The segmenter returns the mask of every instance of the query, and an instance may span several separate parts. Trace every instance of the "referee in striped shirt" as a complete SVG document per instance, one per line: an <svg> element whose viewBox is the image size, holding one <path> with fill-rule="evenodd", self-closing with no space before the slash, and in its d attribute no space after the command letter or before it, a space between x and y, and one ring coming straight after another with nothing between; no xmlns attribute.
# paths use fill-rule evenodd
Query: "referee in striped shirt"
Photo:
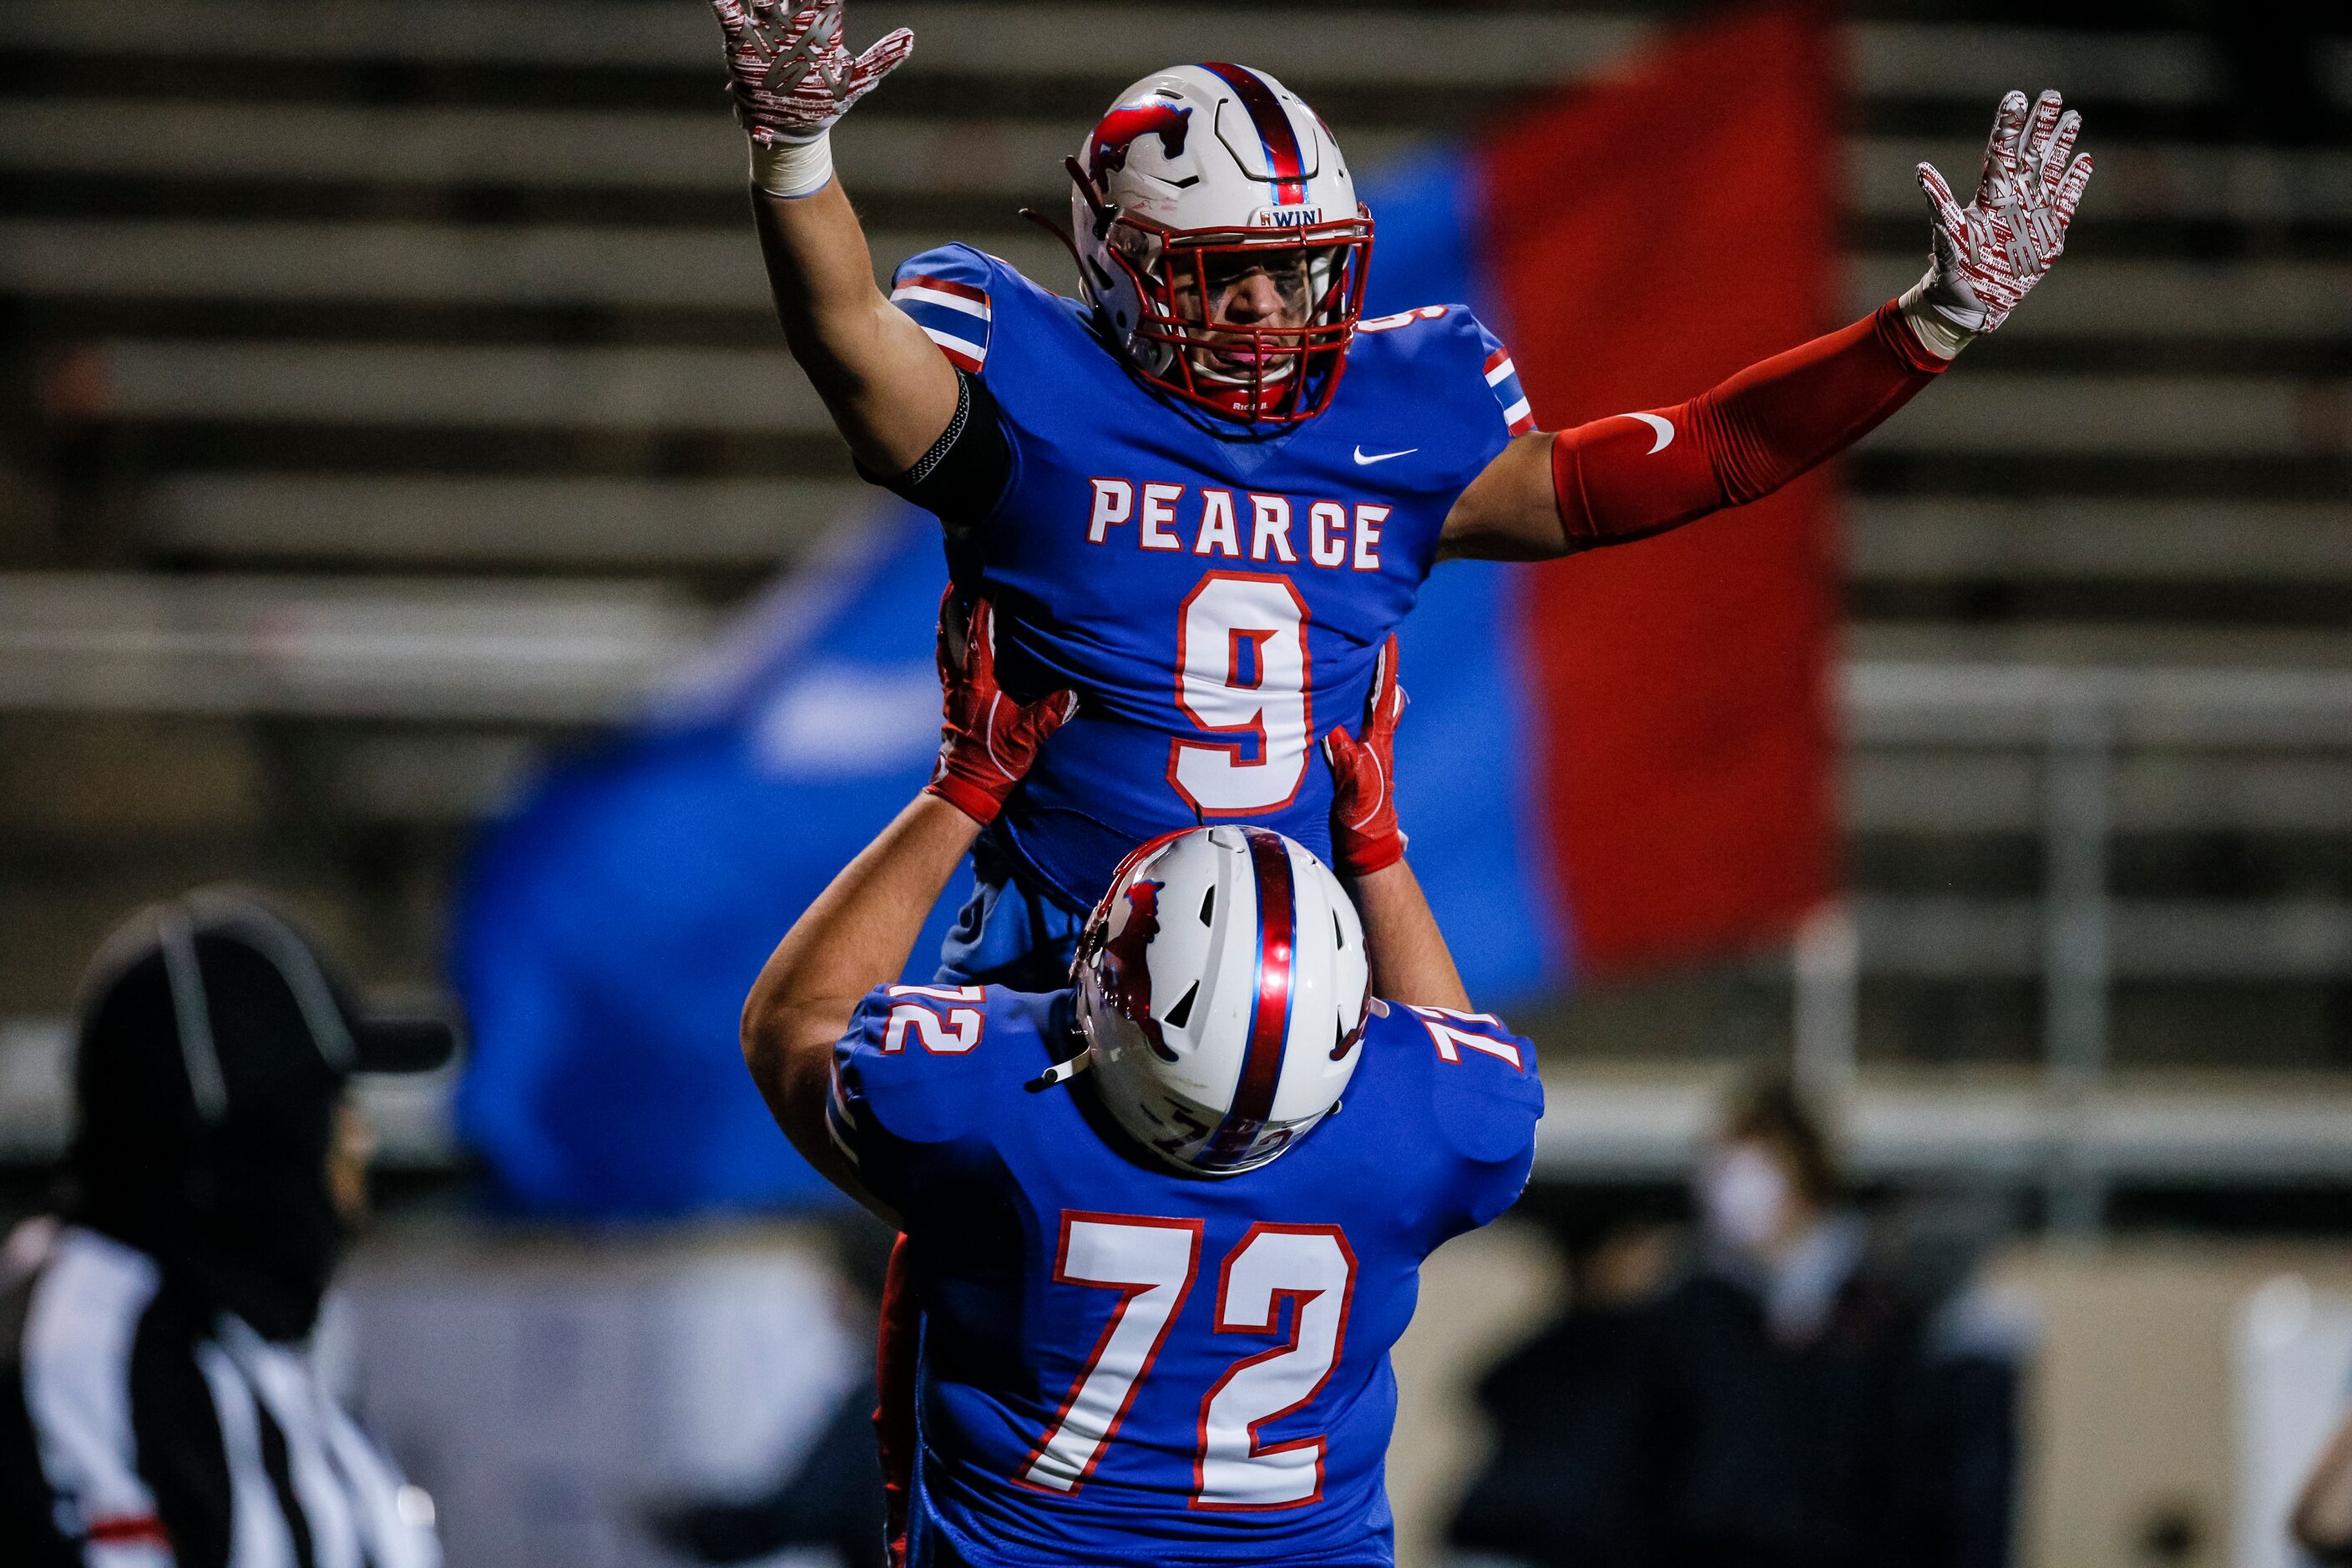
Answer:
<svg viewBox="0 0 2352 1568"><path fill-rule="evenodd" d="M79 1119L63 1217L27 1222L0 1251L0 1564L25 1568L438 1568L429 1498L404 1481L322 1386L307 1345L346 1233L364 1211L367 1132L343 1094L352 1072L425 1070L447 1060L452 1043L446 1023L369 1017L289 924L246 895L208 889L141 913L102 948L83 990L74 1076Z"/></svg>

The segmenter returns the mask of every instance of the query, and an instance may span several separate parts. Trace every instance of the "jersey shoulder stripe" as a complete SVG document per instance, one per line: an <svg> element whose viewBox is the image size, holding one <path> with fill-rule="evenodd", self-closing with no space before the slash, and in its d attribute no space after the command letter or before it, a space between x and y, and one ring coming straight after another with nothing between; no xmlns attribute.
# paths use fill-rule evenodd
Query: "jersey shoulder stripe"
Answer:
<svg viewBox="0 0 2352 1568"><path fill-rule="evenodd" d="M1486 382L1497 400L1508 433L1515 437L1536 429L1536 421L1508 350L1481 325L1480 337L1487 351L1482 369Z"/></svg>
<svg viewBox="0 0 2352 1568"><path fill-rule="evenodd" d="M901 264L894 276L891 301L928 335L951 363L969 373L980 373L986 363L993 326L992 267L990 258L966 246L948 246L920 254Z"/></svg>

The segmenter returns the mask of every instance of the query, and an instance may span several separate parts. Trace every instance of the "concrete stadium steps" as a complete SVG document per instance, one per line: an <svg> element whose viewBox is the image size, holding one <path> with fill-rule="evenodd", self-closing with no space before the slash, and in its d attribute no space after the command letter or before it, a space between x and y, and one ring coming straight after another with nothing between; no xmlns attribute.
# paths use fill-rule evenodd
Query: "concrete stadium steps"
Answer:
<svg viewBox="0 0 2352 1568"><path fill-rule="evenodd" d="M2118 981L2342 981L2352 978L2352 905L2333 901L2258 904L2117 899L2107 909L2109 960ZM2003 901L1975 898L1899 898L1878 895L1857 899L1854 910L1865 972L1883 977L1928 980L2037 979L2044 971L2049 930L2046 909L2032 898Z"/></svg>
<svg viewBox="0 0 2352 1568"><path fill-rule="evenodd" d="M148 490L142 510L142 544L160 556L183 562L302 563L347 566L531 567L542 570L656 572L707 567L771 572L880 493L857 479L754 479L667 480L563 477L467 477L228 472L172 475Z"/></svg>
<svg viewBox="0 0 2352 1568"><path fill-rule="evenodd" d="M418 584L364 580L219 576L192 579L58 573L0 574L0 708L577 724L612 720L701 648L712 622L698 607L649 584L483 583L446 579Z"/></svg>
<svg viewBox="0 0 2352 1568"><path fill-rule="evenodd" d="M737 218L745 205L744 139L721 103L693 112L610 112L511 108L386 108L265 102L61 99L19 100L0 110L0 167L21 174L66 173L87 178L253 183L359 188L539 187L604 189L636 195L688 191L714 199ZM984 195L1024 201L1067 194L1059 161L1078 149L1089 122L907 118L877 109L835 147L836 169L861 200L887 195ZM1353 166L1368 169L1416 143L1412 131L1367 129L1348 140Z"/></svg>
<svg viewBox="0 0 2352 1568"><path fill-rule="evenodd" d="M109 420L271 424L343 424L400 427L537 427L592 431L673 429L828 435L833 428L818 397L779 342L752 349L495 347L143 342L100 344L91 350L89 372L101 390L92 414Z"/></svg>
<svg viewBox="0 0 2352 1568"><path fill-rule="evenodd" d="M0 710L299 713L431 719L467 715L560 723L611 718L687 665L716 622L690 597L653 582L277 574L138 574L52 572L0 574ZM2053 713L2095 706L2116 745L2189 753L2153 764L2143 795L2192 818L2230 786L2231 763L2193 763L2200 753L2318 752L2246 786L2294 800L2293 789L2334 776L2335 752L2352 752L2352 635L2332 632L2142 626L1925 627L1864 624L1851 627L1839 699L1843 733L1862 754L2035 749L2046 743ZM1891 804L1923 775L1888 773L1874 825L1932 825L1932 805ZM1990 822L2007 822L2001 791L1979 803ZM927 671L908 703L930 710ZM2319 827L2336 819L2313 806Z"/></svg>
<svg viewBox="0 0 2352 1568"><path fill-rule="evenodd" d="M29 298L71 373L55 379L69 426L94 420L147 480L137 538L162 559L264 563L370 560L365 545L304 521L309 468L393 468L329 476L355 504L387 505L409 468L467 469L388 564L585 563L658 570L769 559L746 512L677 492L675 544L625 513L672 494L634 466L723 474L748 463L768 481L841 494L821 412L775 352L763 281L740 215L740 144L710 97L681 110L588 109L528 88L518 100L303 100L237 74L275 58L715 79L709 20L693 7L597 5L593 26L554 5L390 3L317 16L246 3L167 5L156 17L184 56L220 67L207 96L24 97L0 109L0 164L27 183L0 230L0 278ZM2129 247L2143 225L2206 225L2240 259L2110 253L2093 237L2000 341L1882 435L1853 467L1867 487L1966 502L1950 472L1984 451L2087 477L2155 458L2225 500L2245 468L2271 464L2324 494L2346 444L2340 408L2352 356L2352 154L2104 137L2101 193ZM936 232L877 231L877 266L950 236L973 237L1045 279L1067 270L1054 242L1010 221L1024 196L1058 206L1054 164L1085 122L1081 113L971 114L956 81L1100 83L1169 53L1216 53L1227 31L1305 86L1438 85L1475 90L1447 111L1406 94L1381 124L1345 132L1366 167L1532 82L1601 69L1647 34L1647 20L1498 12L1253 12L1045 5L980 20L958 6L866 7L860 27L909 20L923 39L914 64L841 140L842 168L878 216L934 216ZM1857 88L1872 103L1975 105L2027 65L2151 112L2209 101L2219 79L2203 40L2186 35L2092 35L1859 22L1844 34ZM1964 180L1978 144L1955 133L1850 136L1844 182L1858 236L1895 248L1856 253L1847 308L1860 311L1916 276L1918 200L1909 166L1927 155ZM36 89L60 64L104 51L109 29L73 5L26 5L0 18L0 47ZM563 493L542 483L583 461L604 477ZM222 485L279 500L221 508ZM66 192L131 216L90 217ZM2217 386L2229 419L2199 416ZM519 507L502 483L542 487Z"/></svg>
<svg viewBox="0 0 2352 1568"><path fill-rule="evenodd" d="M184 182L257 182L351 188L578 187L633 193L694 192L740 208L743 157L740 136L727 114L368 106L123 99L19 99L0 109L0 169L16 175ZM2126 141L2099 147L2096 217L2103 223L2147 217L2212 220L2260 226L2352 223L2352 153ZM1082 140L1087 121L911 119L880 107L866 110L835 147L836 167L862 200L887 195L982 195L1033 201L1064 195L1058 163ZM1916 219L1924 205L1911 171L1924 158L1962 183L1975 173L1980 141L1856 135L1843 142L1844 196L1854 214ZM1349 129L1346 142L1354 168L1369 172L1421 143L1425 134L1410 127L1368 126Z"/></svg>
<svg viewBox="0 0 2352 1568"><path fill-rule="evenodd" d="M1847 572L1860 578L1910 581L2061 580L2102 577L2139 583L2290 580L2352 584L2352 507L2329 503L2071 497L2013 501L1932 497L1875 496L1849 502L1845 532Z"/></svg>
<svg viewBox="0 0 2352 1568"><path fill-rule="evenodd" d="M83 417L131 422L343 423L404 427L540 427L824 434L832 428L822 405L781 345L747 350L147 342L94 344L84 374L92 382ZM2352 381L2315 383L2262 377L2075 376L1975 372L1943 384L1864 440L1863 453L2173 456L2230 458L2334 457L2352 451Z"/></svg>
<svg viewBox="0 0 2352 1568"><path fill-rule="evenodd" d="M1336 126L1455 126L1608 68L1654 30L1643 17L1473 9L1035 5L978 11L964 5L867 4L857 12L856 37L904 20L922 41L891 87L905 113L1093 116L1133 78L1174 59L1249 58L1308 92ZM392 0L314 12L247 0L159 6L152 36L173 38L173 47L142 64L150 92L318 100L339 99L694 109L711 103L718 80L712 24L693 5L413 3ZM2186 34L2107 32L1864 20L1844 26L1845 74L1866 123L1966 135L1984 120L1990 99L2036 69L2064 76L2079 106L2096 109L2110 132L2185 128L2204 134L2227 128L2224 68L2204 39ZM106 16L66 0L26 0L0 17L0 57L30 91L120 91ZM2352 101L2352 70L2333 44L2326 75L2336 113Z"/></svg>
<svg viewBox="0 0 2352 1568"><path fill-rule="evenodd" d="M2253 833L2352 835L2352 759L2250 751L2220 753L2133 755L2117 763L2110 801L2115 827L2124 833L2249 831ZM1849 760L1843 799L1846 822L1855 833L1973 834L2039 832L2044 809L2042 769L2038 758L2021 750L1992 752L1923 750L1860 752Z"/></svg>
<svg viewBox="0 0 2352 1568"><path fill-rule="evenodd" d="M1290 81L1498 88L1572 80L1621 58L1655 29L1643 19L1598 15L1413 7L1346 9L1092 4L897 4L875 0L857 11L857 38L908 25L919 41L901 80L923 75L1131 79L1171 60L1244 57ZM515 0L407 0L315 10L232 0L165 2L142 8L142 29L184 58L209 60L378 61L714 72L715 26L694 6L612 3L531 4ZM2193 35L1864 21L1844 30L1853 87L1865 96L1982 98L2039 73L2064 77L2084 96L2158 105L2208 102L2221 91L2221 73L2207 47ZM121 43L117 19L70 0L21 0L0 17L0 48L36 56L106 55Z"/></svg>
<svg viewBox="0 0 2352 1568"><path fill-rule="evenodd" d="M140 509L142 546L167 559L404 564L630 565L649 570L698 565L761 566L791 554L877 493L859 480L814 479L651 479L622 477L392 475L234 470L166 475L146 486ZM1849 503L1845 523L1847 574L1856 580L1896 584L2109 581L2121 585L2293 583L2352 587L2352 514L2326 503L2042 499L2028 502L1873 496Z"/></svg>
<svg viewBox="0 0 2352 1568"><path fill-rule="evenodd" d="M725 313L742 333L774 341L768 290L747 221L714 226L638 228L578 226L294 220L233 222L152 219L97 219L0 218L0 286L40 301L163 301L197 310L217 304L376 303L424 307L592 308L619 311ZM2105 339L2163 349L2223 340L2352 344L2352 260L2209 262L2070 256L1993 343ZM1071 263L1058 241L1031 227L968 234L967 237L1050 288L1065 288ZM1843 308L1859 315L1915 282L1925 264L1923 250L1852 257ZM877 230L869 237L879 277L901 259L950 238L950 234Z"/></svg>

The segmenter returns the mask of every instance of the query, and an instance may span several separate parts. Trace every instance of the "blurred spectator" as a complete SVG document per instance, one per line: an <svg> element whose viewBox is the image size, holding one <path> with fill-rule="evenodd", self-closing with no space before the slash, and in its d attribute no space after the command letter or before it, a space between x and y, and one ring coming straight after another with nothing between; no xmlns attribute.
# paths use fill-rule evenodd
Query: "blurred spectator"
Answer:
<svg viewBox="0 0 2352 1568"><path fill-rule="evenodd" d="M758 1561L789 1550L830 1552L843 1568L887 1568L884 1536L886 1498L876 1434L877 1390L871 1375L855 1380L805 1454L762 1492L752 1496L690 1496L656 1500L642 1510L645 1526L669 1552L688 1562L730 1565ZM864 1337L870 1344L887 1259L896 1234L875 1225L861 1211L834 1227L835 1257L851 1293L863 1303Z"/></svg>
<svg viewBox="0 0 2352 1568"><path fill-rule="evenodd" d="M64 1215L19 1226L0 1259L0 1563L240 1568L261 1563L368 1563L373 1568L433 1568L439 1561L429 1498L403 1479L324 1387L308 1343L345 1237L364 1215L370 1131L344 1094L352 1071L420 1071L446 1062L453 1042L446 1024L363 1016L305 941L278 917L240 895L208 890L142 912L103 947L83 988L74 1080L79 1121Z"/></svg>
<svg viewBox="0 0 2352 1568"><path fill-rule="evenodd" d="M845 1568L886 1568L885 1532L886 1498L875 1433L876 1386L870 1379L859 1382L841 1402L805 1458L768 1492L747 1500L704 1499L655 1507L647 1510L646 1525L669 1551L690 1562L716 1564L747 1563L793 1549L829 1550Z"/></svg>
<svg viewBox="0 0 2352 1568"><path fill-rule="evenodd" d="M2304 1482L2290 1520L2290 1531L2298 1544L2321 1562L2339 1563L2352 1563L2352 1417L2336 1429Z"/></svg>
<svg viewBox="0 0 2352 1568"><path fill-rule="evenodd" d="M1737 1099L1702 1160L1696 1194L1703 1237L1697 1265L1661 1293L1643 1294L1629 1237L1608 1238L1570 1266L1578 1295L1568 1317L1496 1371L1481 1392L1498 1433L1497 1452L1453 1525L1457 1550L1529 1563L1596 1568L1997 1568L2010 1561L2016 1448L2014 1342L1979 1331L1964 1297L1938 1301L1893 1272L1859 1216L1842 1205L1841 1180L1822 1131L1788 1084L1770 1081Z"/></svg>
<svg viewBox="0 0 2352 1568"><path fill-rule="evenodd" d="M1570 1308L1566 1318L1489 1372L1477 1394L1496 1429L1496 1452L1454 1522L1455 1548L1516 1561L1607 1568L1657 1562L1664 1455L1650 1425L1660 1402L1652 1382L1660 1363L1655 1302L1673 1262L1671 1232L1645 1209L1565 1210L1555 1199L1547 1216L1567 1256Z"/></svg>

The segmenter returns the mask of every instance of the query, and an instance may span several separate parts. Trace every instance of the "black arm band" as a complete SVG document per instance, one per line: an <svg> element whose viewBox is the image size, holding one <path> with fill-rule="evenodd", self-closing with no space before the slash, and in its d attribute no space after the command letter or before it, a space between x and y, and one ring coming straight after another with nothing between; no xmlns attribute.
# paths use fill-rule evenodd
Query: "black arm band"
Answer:
<svg viewBox="0 0 2352 1568"><path fill-rule="evenodd" d="M998 505L1012 477L1012 448L1003 428L1001 411L983 380L958 369L959 400L948 426L917 463L902 474L884 479L860 466L861 476L940 518L951 531L968 528L985 519Z"/></svg>

